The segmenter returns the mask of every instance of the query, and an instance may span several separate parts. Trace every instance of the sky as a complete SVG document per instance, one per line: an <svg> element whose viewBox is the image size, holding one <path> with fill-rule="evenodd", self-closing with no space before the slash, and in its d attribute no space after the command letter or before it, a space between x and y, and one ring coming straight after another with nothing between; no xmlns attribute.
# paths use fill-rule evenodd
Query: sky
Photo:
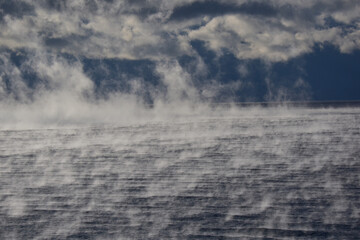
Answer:
<svg viewBox="0 0 360 240"><path fill-rule="evenodd" d="M20 105L36 109L54 109L54 116L58 116L62 109L72 108L74 112L83 108L84 104L105 104L109 102L131 106L130 102L158 105L172 103L197 102L253 102L276 101L341 101L360 100L360 0L269 0L265 1L251 0L81 0L0 0L0 103L1 107Z"/></svg>

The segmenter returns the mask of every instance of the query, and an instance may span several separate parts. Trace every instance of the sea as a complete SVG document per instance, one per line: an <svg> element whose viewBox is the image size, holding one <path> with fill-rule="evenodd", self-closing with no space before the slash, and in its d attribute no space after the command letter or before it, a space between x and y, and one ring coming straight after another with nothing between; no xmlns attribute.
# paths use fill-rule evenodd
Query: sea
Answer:
<svg viewBox="0 0 360 240"><path fill-rule="evenodd" d="M313 105L308 106L238 106L233 109L216 114L217 108L210 114L191 114L133 122L121 122L29 127L0 127L0 239L222 239L360 239L360 106L334 106Z"/></svg>

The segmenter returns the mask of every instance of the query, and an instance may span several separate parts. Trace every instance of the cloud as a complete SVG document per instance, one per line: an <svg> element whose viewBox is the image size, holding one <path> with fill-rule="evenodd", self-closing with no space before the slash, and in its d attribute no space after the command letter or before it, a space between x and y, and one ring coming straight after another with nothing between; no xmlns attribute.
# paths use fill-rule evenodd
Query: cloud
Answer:
<svg viewBox="0 0 360 240"><path fill-rule="evenodd" d="M260 20L242 16L234 15L228 15L214 18L204 26L198 29L189 31L189 35L190 39L195 39L205 41L208 47L221 54L223 49L228 49L240 59L252 59L259 58L271 61L285 61L292 57L296 57L302 54L310 52L315 43L333 42L334 44L341 43L338 41L341 30L337 28L321 29L308 29L304 31L295 27L286 27L292 23L277 21L272 23L271 31L268 30L270 24L266 25Z"/></svg>
<svg viewBox="0 0 360 240"><path fill-rule="evenodd" d="M220 54L223 49L228 49L240 59L263 58L270 61L283 61L311 51L314 44L328 42L337 46L343 52L349 52L359 48L358 36L360 7L357 1L306 1L296 2L287 0L275 1L196 1L192 0L182 1L108 1L86 0L68 1L64 0L60 1L45 0L39 1L27 1L3 1L0 5L3 19L1 24L0 43L3 47L12 49L25 48L42 50L47 49L68 53L77 56L104 58L153 59L157 60L185 55L194 55L195 52L190 43L194 39L205 41L209 48ZM339 23L354 26L345 30L343 26L328 27L325 20L330 17Z"/></svg>
<svg viewBox="0 0 360 240"><path fill-rule="evenodd" d="M23 17L25 15L30 15L34 13L34 6L31 5L31 4L24 1L15 0L11 1L4 0L0 0L0 21L3 20L4 16L8 15L19 18Z"/></svg>
<svg viewBox="0 0 360 240"><path fill-rule="evenodd" d="M250 59L259 58L271 61L284 61L312 51L313 46L316 44L330 43L338 46L341 51L347 53L359 48L359 44L355 37L358 31L357 27L345 31L343 27L337 26L331 27L324 25L324 19L329 16L342 15L349 11L355 11L348 6L353 5L359 14L360 10L353 1L348 1L343 4L327 4L323 2L319 2L310 6L302 7L298 5L289 5L291 4L283 0L284 4L272 5L273 11L277 15L269 18L260 17L249 14L235 14L236 8L228 14L213 17L211 20L199 28L188 31L189 38L201 40L206 42L208 47L221 54L223 49L227 49L234 53L239 59ZM351 20L347 18L344 24L355 21L358 25L359 18L353 17ZM347 46L351 49L347 51ZM323 11L319 10L320 6Z"/></svg>
<svg viewBox="0 0 360 240"><path fill-rule="evenodd" d="M26 83L22 80L21 70L13 64L11 63L9 53L5 53L0 56L0 100L5 101L9 100L9 98L21 100L29 98L29 92L27 89Z"/></svg>
<svg viewBox="0 0 360 240"><path fill-rule="evenodd" d="M93 82L87 77L83 71L82 64L78 60L70 61L62 57L57 57L45 52L38 52L38 51L22 56L22 52L5 52L0 55L1 62L0 67L1 72L0 79L0 97L1 97L8 101L15 100L25 103L32 101L36 101L37 98L43 98L43 95L51 93L56 94L61 92L65 92L70 95L81 97L89 93L93 92Z"/></svg>
<svg viewBox="0 0 360 240"><path fill-rule="evenodd" d="M45 38L44 41L45 45L49 47L57 48L61 48L67 46L69 44L67 40L62 38L54 38L48 37L50 38Z"/></svg>
<svg viewBox="0 0 360 240"><path fill-rule="evenodd" d="M262 83L246 81L253 76L245 63L258 60L263 64L274 64L280 62L286 62L313 51L315 46L331 44L335 46L343 53L350 53L360 48L360 7L357 0L343 0L327 1L323 0L305 1L278 0L262 1L236 0L176 0L172 1L158 0L106 0L41 0L37 1L25 0L8 1L0 0L0 101L38 102L47 98L55 107L57 102L76 102L75 106L81 107L87 101L97 104L105 99L118 103L117 99L127 99L130 105L140 102L153 103L170 102L175 103L186 101L200 102L206 99L228 100L253 86L260 85L258 94L276 100L277 96L284 98L295 93L288 87L279 88L272 80L265 83L267 73L260 76ZM224 74L221 61L229 54L236 66L231 66L237 73ZM98 75L92 74L85 63L91 59L99 66L93 66ZM308 88L304 79L297 83L292 88ZM23 62L16 64L16 54L25 56ZM126 66L125 62L138 66L137 69ZM262 93L267 86L268 92ZM108 62L114 63L112 68Z"/></svg>
<svg viewBox="0 0 360 240"><path fill-rule="evenodd" d="M227 14L244 14L264 16L274 16L277 14L277 10L270 4L265 2L246 2L240 5L228 4L230 3L215 1L198 1L192 3L188 5L184 5L176 7L173 11L169 19L169 20L173 20L178 21L187 19L192 18L204 16L213 16L211 17Z"/></svg>

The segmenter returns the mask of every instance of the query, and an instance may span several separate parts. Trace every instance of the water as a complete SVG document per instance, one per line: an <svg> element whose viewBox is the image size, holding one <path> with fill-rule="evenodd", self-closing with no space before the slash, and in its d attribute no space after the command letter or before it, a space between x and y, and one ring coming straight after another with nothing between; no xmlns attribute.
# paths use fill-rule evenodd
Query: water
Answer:
<svg viewBox="0 0 360 240"><path fill-rule="evenodd" d="M360 233L360 108L342 108L322 109L300 108L289 109L275 108L248 108L222 116L215 115L156 120L134 124L101 124L71 127L25 129L4 129L0 131L0 239L358 239Z"/></svg>

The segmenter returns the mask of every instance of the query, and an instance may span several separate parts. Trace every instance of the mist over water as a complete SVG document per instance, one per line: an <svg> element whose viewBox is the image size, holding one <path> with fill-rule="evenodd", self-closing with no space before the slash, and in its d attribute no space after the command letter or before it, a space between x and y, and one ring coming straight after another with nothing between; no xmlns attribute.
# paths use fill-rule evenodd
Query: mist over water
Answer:
<svg viewBox="0 0 360 240"><path fill-rule="evenodd" d="M243 107L235 104L230 94L224 104L217 104L222 98L241 86L241 81L234 85L224 85L212 81L200 83L175 60L164 59L151 63L153 79L135 75L139 69L131 69L137 62L117 64L107 76L107 65L95 60L70 59L36 51L35 56L25 60L18 66L3 56L1 69L4 73L0 87L0 221L0 237L6 239L261 239L265 238L326 239L355 239L359 234L359 170L360 107L314 108L307 106L265 106L257 105ZM277 97L268 79L270 100L284 100L285 90ZM129 64L128 75L112 76L122 64ZM103 69L106 74L96 77Z"/></svg>
<svg viewBox="0 0 360 240"><path fill-rule="evenodd" d="M14 115L2 116L2 121L6 123L0 132L0 220L0 236L4 239L265 239L356 239L359 235L360 212L359 200L360 108L330 108L322 109L275 107L263 108L259 107L239 108L181 107L146 108L117 111L105 104L96 108L89 105L70 115L42 115L29 107L19 108ZM103 118L94 118L95 114L103 112ZM29 116L27 126L21 116ZM18 124L9 124L16 119Z"/></svg>
<svg viewBox="0 0 360 240"><path fill-rule="evenodd" d="M0 238L5 239L265 239L356 239L360 232L359 202L360 108L339 106L322 108L307 106L270 105L266 107L259 105L239 106L228 99L227 104L216 104L216 96L224 93L224 87L217 84L197 86L192 77L175 61L158 61L154 66L159 81L150 85L140 78L123 76L122 82L99 82L85 74L82 63L78 60L70 61L63 58L40 54L28 63L39 77L32 86L12 64L4 66L10 78L7 84L1 86L0 105ZM121 84L118 90L114 84Z"/></svg>
<svg viewBox="0 0 360 240"><path fill-rule="evenodd" d="M0 1L0 239L277 239L358 239L360 235L360 181L359 177L360 135L359 79L360 41L360 6L358 0L334 1L315 0L311 1L274 0L264 1L162 0L150 1L138 0L34 1L28 0ZM310 100L356 101L352 103L318 104Z"/></svg>

